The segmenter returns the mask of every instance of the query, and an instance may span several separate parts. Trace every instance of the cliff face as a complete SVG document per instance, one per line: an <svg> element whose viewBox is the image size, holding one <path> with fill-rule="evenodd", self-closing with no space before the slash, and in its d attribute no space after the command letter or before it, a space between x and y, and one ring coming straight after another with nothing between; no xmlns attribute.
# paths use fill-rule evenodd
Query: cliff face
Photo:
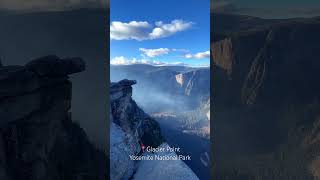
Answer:
<svg viewBox="0 0 320 180"><path fill-rule="evenodd" d="M136 81L123 80L117 83L111 83L110 88L110 115L111 123L110 130L111 134L110 139L110 145L111 179L129 179L133 174L135 167L135 162L129 159L129 155L138 155L141 151L140 143L146 146L158 147L163 142L163 138L161 134L159 124L148 115L141 109L140 109L132 98L132 85L136 84Z"/></svg>
<svg viewBox="0 0 320 180"><path fill-rule="evenodd" d="M200 70L196 70L188 72L181 73L175 76L176 78L176 83L180 85L185 96L191 96L196 99L204 96L208 97L209 96L210 82L209 78L210 76L210 70L208 69L198 69Z"/></svg>
<svg viewBox="0 0 320 180"><path fill-rule="evenodd" d="M71 106L72 86L68 78L69 74L80 72L85 70L85 64L81 59L77 58L61 59L55 56L46 56L32 61L24 66L4 66L0 67L0 173L0 179L5 180L25 179L40 180L50 180L87 178L92 179L105 179L106 175L106 158L104 154L96 149L88 140L86 135L82 129L76 124L72 122L70 110Z"/></svg>
<svg viewBox="0 0 320 180"><path fill-rule="evenodd" d="M119 126L122 127L125 132L131 135L146 146L150 146L155 147L159 146L163 141L163 139L161 135L160 128L159 124L143 111L137 105L132 99L132 89L131 85L135 85L136 81L123 80L115 84L111 84L110 91L110 96L111 110L113 118L113 122Z"/></svg>
<svg viewBox="0 0 320 180"><path fill-rule="evenodd" d="M264 175L278 178L299 177L304 178L316 174L310 170L310 166L315 167L320 152L317 146L320 142L315 138L313 143L306 145L304 139L318 136L318 132L313 130L318 128L318 117L320 113L319 98L320 98L319 89L320 65L318 52L320 48L318 44L320 40L318 33L320 29L319 19L290 20L265 27L259 27L246 31L234 33L213 43L214 77L212 78L214 89L214 100L213 110L215 131L213 136L215 137L215 146L218 158L217 167L219 173L234 174L229 171L237 171L239 176L248 177L260 177ZM229 163L233 159L233 166L223 166Z"/></svg>

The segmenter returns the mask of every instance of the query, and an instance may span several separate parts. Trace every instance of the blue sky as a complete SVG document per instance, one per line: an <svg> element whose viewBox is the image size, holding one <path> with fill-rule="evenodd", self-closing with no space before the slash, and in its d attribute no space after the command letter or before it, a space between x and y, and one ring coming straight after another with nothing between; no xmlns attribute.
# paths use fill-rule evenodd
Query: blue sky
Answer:
<svg viewBox="0 0 320 180"><path fill-rule="evenodd" d="M110 26L111 46L111 64L147 63L157 65L185 64L191 66L210 66L209 52L210 44L210 0L187 0L183 1L179 0L138 0L134 1L122 0L111 0L110 5L111 24Z"/></svg>

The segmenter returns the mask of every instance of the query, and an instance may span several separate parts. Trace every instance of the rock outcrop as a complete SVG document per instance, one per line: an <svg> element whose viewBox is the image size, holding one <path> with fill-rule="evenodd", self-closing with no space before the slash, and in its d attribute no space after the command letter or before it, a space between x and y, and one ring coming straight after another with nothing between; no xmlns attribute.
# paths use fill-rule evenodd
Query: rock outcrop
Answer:
<svg viewBox="0 0 320 180"><path fill-rule="evenodd" d="M78 8L61 11L39 12L3 13L0 12L0 18L1 26L6 28L0 28L0 56L4 65L24 65L29 62L32 58L50 54L54 54L60 57L71 57L75 55L84 59L86 66L86 70L81 73L69 76L72 83L72 113L73 117L85 131L91 141L98 147L107 151L108 147L106 146L108 130L107 131L108 124L105 118L108 112L106 108L108 95L107 91L108 87L106 83L109 79L109 75L106 70L106 63L109 58L108 49L109 28L104 27L109 23L109 9L104 6L101 8ZM88 120L93 118L94 121Z"/></svg>
<svg viewBox="0 0 320 180"><path fill-rule="evenodd" d="M130 179L134 173L136 167L135 166L135 162L131 160L130 159L130 155L135 155L140 153L141 149L140 145L135 137L125 133L120 126L116 125L115 123L111 121L110 128L110 179L120 180L121 179Z"/></svg>
<svg viewBox="0 0 320 180"><path fill-rule="evenodd" d="M127 133L134 137L140 142L147 146L157 147L164 141L161 135L160 128L159 124L141 109L140 109L132 98L132 89L131 85L137 84L135 81L123 80L115 84L113 82L110 87L110 100L111 110L113 118L113 122L119 126Z"/></svg>
<svg viewBox="0 0 320 180"><path fill-rule="evenodd" d="M110 132L110 169L111 173L110 175L111 179L128 179L132 176L135 169L135 162L129 159L129 155L138 155L141 151L140 143L146 146L158 147L164 140L161 133L159 124L148 115L141 109L140 109L132 98L132 85L136 84L136 81L128 80L125 79L116 83L111 83L110 88L110 117L111 121Z"/></svg>
<svg viewBox="0 0 320 180"><path fill-rule="evenodd" d="M110 117L111 121L110 130L110 178L115 180L122 179L133 179L138 180L145 179L149 177L156 177L159 179L166 179L170 174L175 176L179 179L198 179L197 177L187 165L181 160L172 162L170 161L166 161L152 160L149 162L131 160L129 156L143 155L142 144L146 147L150 146L155 148L161 146L165 146L164 139L161 134L160 126L155 120L138 107L136 103L132 98L132 85L134 85L138 82L126 79L115 83L111 83L110 88ZM143 173L147 173L148 177L144 176ZM167 165L167 168L162 167Z"/></svg>
<svg viewBox="0 0 320 180"><path fill-rule="evenodd" d="M0 67L0 180L19 180L24 179L41 180L84 179L106 179L107 159L105 155L94 147L89 141L85 133L77 124L72 121L71 113L72 85L68 77L69 74L77 73L85 70L85 65L81 58L73 58L61 59L56 56L46 56L32 61L24 66L4 66Z"/></svg>
<svg viewBox="0 0 320 180"><path fill-rule="evenodd" d="M137 171L134 176L134 179L139 180L147 179L158 180L168 179L183 180L197 180L198 178L183 161L179 160L180 161L174 160L156 160L154 161L143 161L139 162ZM149 155L154 157L159 156L177 156L176 152L171 152L167 150L163 151L165 152L147 153L149 152L144 153L145 156ZM159 147L166 149L170 147L167 143L163 143Z"/></svg>

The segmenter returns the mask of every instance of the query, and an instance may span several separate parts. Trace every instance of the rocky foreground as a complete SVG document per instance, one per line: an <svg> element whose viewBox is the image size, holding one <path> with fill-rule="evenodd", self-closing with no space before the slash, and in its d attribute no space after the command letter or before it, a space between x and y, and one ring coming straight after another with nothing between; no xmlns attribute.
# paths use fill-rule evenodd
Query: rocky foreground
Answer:
<svg viewBox="0 0 320 180"><path fill-rule="evenodd" d="M123 80L117 83L111 83L110 88L110 117L111 121L110 132L110 170L111 172L110 177L115 180L120 179L133 179L137 180L144 179L166 179L174 177L178 180L181 179L194 180L199 179L192 171L182 160L171 160L167 161L155 160L144 160L136 161L130 160L130 155L141 155L146 156L147 154L143 153L141 147L142 143L144 146L161 147L168 146L162 136L159 124L141 109L140 109L132 98L132 85L136 84L136 81L127 80ZM162 152L163 155L172 155L172 152Z"/></svg>
<svg viewBox="0 0 320 180"><path fill-rule="evenodd" d="M71 113L72 85L67 75L80 72L85 71L85 63L79 58L75 58L61 59L56 56L47 56L32 61L24 66L0 66L0 180L53 180L76 179L91 179L104 180L107 176L107 159L105 155L97 149L89 142L85 133L77 124L72 121Z"/></svg>

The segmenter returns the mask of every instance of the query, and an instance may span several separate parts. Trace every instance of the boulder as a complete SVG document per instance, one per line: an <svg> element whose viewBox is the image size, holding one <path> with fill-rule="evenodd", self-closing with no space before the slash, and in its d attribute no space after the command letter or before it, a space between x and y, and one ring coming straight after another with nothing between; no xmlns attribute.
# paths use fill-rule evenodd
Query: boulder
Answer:
<svg viewBox="0 0 320 180"><path fill-rule="evenodd" d="M85 69L85 62L80 58L71 58L61 59L58 57L54 55L49 55L51 56L47 56L36 59L26 64L26 68L40 76L64 76L84 71Z"/></svg>
<svg viewBox="0 0 320 180"><path fill-rule="evenodd" d="M79 58L60 59L56 56L48 56L34 60L25 66L4 66L0 68L0 180L33 179L33 180L56 179L95 179L99 180L106 179L107 157L90 142L82 128L71 120L70 112L72 99L72 86L71 81L67 78L69 74L83 71L86 68L84 62Z"/></svg>
<svg viewBox="0 0 320 180"><path fill-rule="evenodd" d="M118 82L118 84L122 86L131 86L137 84L136 80L131 80L125 79Z"/></svg>

